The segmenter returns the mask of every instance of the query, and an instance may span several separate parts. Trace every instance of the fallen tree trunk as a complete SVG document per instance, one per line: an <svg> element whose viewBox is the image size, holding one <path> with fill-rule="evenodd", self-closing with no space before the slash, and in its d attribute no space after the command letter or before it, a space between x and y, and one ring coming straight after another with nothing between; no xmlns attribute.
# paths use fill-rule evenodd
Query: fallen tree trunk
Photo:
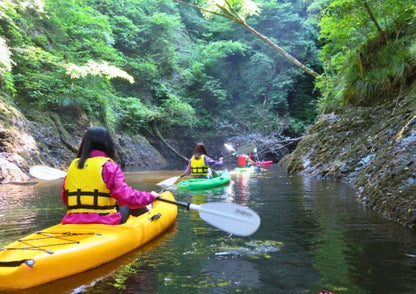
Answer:
<svg viewBox="0 0 416 294"><path fill-rule="evenodd" d="M167 148L180 158L181 158L186 162L188 162L188 158L181 154L166 141L160 133L159 129L157 127L154 119L152 120L150 120L149 123L154 133L159 140L165 144Z"/></svg>

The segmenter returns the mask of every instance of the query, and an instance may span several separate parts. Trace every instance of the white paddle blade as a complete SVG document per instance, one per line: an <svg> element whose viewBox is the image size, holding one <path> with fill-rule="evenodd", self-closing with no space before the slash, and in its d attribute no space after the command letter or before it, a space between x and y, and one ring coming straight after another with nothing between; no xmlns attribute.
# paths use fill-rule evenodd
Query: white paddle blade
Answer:
<svg viewBox="0 0 416 294"><path fill-rule="evenodd" d="M201 218L208 223L217 228L238 236L248 236L254 233L259 228L261 220L257 213L248 207L232 203L213 202L211 203L207 203L200 205L190 204L189 209L198 210Z"/></svg>
<svg viewBox="0 0 416 294"><path fill-rule="evenodd" d="M236 150L230 145L226 143L223 145L225 146L227 150L235 152L232 154L239 155L252 152L256 149L256 145L254 144L248 144L241 147Z"/></svg>
<svg viewBox="0 0 416 294"><path fill-rule="evenodd" d="M235 150L230 144L224 143L224 147L225 146L227 150L235 152Z"/></svg>
<svg viewBox="0 0 416 294"><path fill-rule="evenodd" d="M169 178L158 183L156 184L163 187L164 186L170 186L174 185L176 181L180 178L180 176L176 176L176 177Z"/></svg>
<svg viewBox="0 0 416 294"><path fill-rule="evenodd" d="M46 166L38 165L34 166L32 166L29 171L29 174L34 177L39 179L46 180L54 180L58 179L63 178L66 176L66 172L65 172L61 170Z"/></svg>

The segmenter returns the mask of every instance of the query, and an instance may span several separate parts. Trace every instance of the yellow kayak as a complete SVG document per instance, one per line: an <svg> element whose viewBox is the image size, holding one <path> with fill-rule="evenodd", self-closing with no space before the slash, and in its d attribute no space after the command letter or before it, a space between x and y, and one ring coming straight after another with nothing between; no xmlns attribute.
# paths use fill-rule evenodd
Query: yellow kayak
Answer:
<svg viewBox="0 0 416 294"><path fill-rule="evenodd" d="M176 221L177 211L177 206L168 202L154 201L152 210L138 217L131 216L125 224L115 226L99 224L59 224L29 235L6 246L0 250L0 290L15 290L29 288L82 272L98 266L117 258L147 243L168 229ZM160 194L164 199L174 200L173 196L168 190Z"/></svg>

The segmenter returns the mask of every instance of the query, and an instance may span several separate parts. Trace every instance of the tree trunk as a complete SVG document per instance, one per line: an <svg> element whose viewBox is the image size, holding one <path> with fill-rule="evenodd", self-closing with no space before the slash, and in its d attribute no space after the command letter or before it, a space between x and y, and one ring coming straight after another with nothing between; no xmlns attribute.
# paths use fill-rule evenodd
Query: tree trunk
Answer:
<svg viewBox="0 0 416 294"><path fill-rule="evenodd" d="M378 23L371 10L369 5L368 4L366 0L361 0L368 14L375 25L377 30L379 33L379 34L385 43L386 45L388 41L386 36L381 28Z"/></svg>
<svg viewBox="0 0 416 294"><path fill-rule="evenodd" d="M244 22L238 22L254 35L265 42L273 48L273 49L281 54L291 62L304 71L308 74L316 78L320 75L311 69L306 66L299 61L282 48L276 44L267 37L258 32L253 28L246 23Z"/></svg>
<svg viewBox="0 0 416 294"><path fill-rule="evenodd" d="M181 158L186 162L188 162L188 160L185 156L181 154L166 141L160 133L156 125L156 123L154 119L152 120L150 120L149 123L151 126L154 133L159 140L164 143L169 150L170 150L180 158Z"/></svg>
<svg viewBox="0 0 416 294"><path fill-rule="evenodd" d="M320 75L311 69L306 66L299 61L282 48L276 44L267 37L263 35L250 26L241 18L240 18L238 14L226 0L225 2L227 6L216 5L222 10L222 14L217 12L208 10L196 5L179 0L173 0L176 2L204 11L229 19L241 25L249 31L255 36L265 42L269 45L276 51L281 54L291 62L304 71L308 74L316 78Z"/></svg>

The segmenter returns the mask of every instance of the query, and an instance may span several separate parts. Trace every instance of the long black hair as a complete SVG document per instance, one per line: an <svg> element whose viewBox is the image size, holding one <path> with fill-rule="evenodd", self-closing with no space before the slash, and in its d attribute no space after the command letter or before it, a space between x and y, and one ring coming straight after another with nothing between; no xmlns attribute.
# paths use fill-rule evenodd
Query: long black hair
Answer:
<svg viewBox="0 0 416 294"><path fill-rule="evenodd" d="M89 158L92 150L100 150L106 153L108 157L109 157L115 161L116 159L115 145L107 129L103 127L90 127L86 132L83 137L77 153L77 158L81 158L78 163L78 168L83 168L86 160Z"/></svg>

